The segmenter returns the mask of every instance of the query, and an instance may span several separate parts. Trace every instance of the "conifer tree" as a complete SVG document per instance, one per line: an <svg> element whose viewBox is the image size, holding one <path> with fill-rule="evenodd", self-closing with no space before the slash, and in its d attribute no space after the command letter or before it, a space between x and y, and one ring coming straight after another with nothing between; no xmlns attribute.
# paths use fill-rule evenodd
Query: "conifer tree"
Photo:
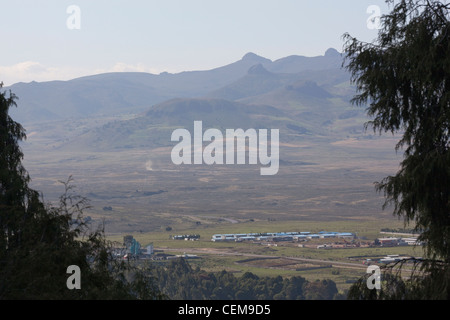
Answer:
<svg viewBox="0 0 450 320"><path fill-rule="evenodd" d="M0 299L158 299L163 298L151 277L149 270L143 270L112 258L111 243L105 239L104 229L91 230L87 227L83 214L89 207L89 200L75 193L71 177L63 183L65 189L57 207L44 204L38 192L29 187L30 177L22 164L23 156L19 143L26 138L25 129L9 116L10 108L16 106L17 97L11 92L0 92ZM71 289L66 285L70 275L66 272L69 266L78 266L81 272L81 289Z"/></svg>
<svg viewBox="0 0 450 320"><path fill-rule="evenodd" d="M450 261L450 22L450 4L446 1L424 0L387 0L392 11L381 18L382 27L376 40L372 43L361 42L348 34L344 35L345 66L350 72L358 92L351 102L357 105L368 105L366 113L374 119L366 124L380 133L387 132L402 135L395 150L404 150L404 158L396 175L387 177L375 185L377 190L384 193L386 201L384 207L393 206L393 213L404 219L406 225L412 225L416 231L421 233L419 240L425 242L426 256L415 270L422 271L407 281L397 277L385 277L392 280L384 292L382 297L446 299L450 298L450 280L448 268ZM381 296L368 293L358 296L363 290L353 289L353 298L370 297L374 298ZM423 295L416 295L421 290Z"/></svg>

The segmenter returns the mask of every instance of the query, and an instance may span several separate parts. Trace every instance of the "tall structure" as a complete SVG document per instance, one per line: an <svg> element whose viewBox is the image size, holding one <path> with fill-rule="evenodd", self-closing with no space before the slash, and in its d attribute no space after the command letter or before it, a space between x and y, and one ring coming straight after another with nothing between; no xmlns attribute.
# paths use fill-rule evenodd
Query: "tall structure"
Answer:
<svg viewBox="0 0 450 320"><path fill-rule="evenodd" d="M131 245L133 240L133 236L131 235L127 235L123 237L123 240L124 238L123 243L126 248L129 248Z"/></svg>
<svg viewBox="0 0 450 320"><path fill-rule="evenodd" d="M139 255L140 253L141 246L140 243L133 238L132 243L130 249L129 249L131 254L135 255Z"/></svg>
<svg viewBox="0 0 450 320"><path fill-rule="evenodd" d="M152 255L154 252L154 248L153 243L151 243L146 246L147 254L148 255Z"/></svg>
<svg viewBox="0 0 450 320"><path fill-rule="evenodd" d="M126 235L128 236L124 236L124 245L128 254L137 255L141 254L140 253L141 248L141 244L131 235Z"/></svg>

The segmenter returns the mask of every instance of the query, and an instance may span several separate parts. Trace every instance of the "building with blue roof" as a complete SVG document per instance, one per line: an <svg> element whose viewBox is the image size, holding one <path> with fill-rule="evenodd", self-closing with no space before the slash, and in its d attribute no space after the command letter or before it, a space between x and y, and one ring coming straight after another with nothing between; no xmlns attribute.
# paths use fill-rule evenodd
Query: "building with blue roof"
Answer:
<svg viewBox="0 0 450 320"><path fill-rule="evenodd" d="M223 234L216 234L212 236L211 241L247 241L251 240L282 241L290 241L296 239L296 240L308 238L308 239L329 238L333 238L337 237L342 238L354 238L355 234L347 232L342 233L336 232L332 232L322 231L315 234L311 234L310 232L293 232L257 233Z"/></svg>

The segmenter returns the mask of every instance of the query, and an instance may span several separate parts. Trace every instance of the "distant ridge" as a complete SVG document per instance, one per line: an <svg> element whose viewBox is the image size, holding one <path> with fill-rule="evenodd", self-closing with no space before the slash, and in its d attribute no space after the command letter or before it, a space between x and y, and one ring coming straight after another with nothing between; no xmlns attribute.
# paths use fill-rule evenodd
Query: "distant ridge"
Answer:
<svg viewBox="0 0 450 320"><path fill-rule="evenodd" d="M334 49L328 49L323 56L312 57L296 56L291 56L273 61L251 52L244 55L240 60L224 66L204 71L189 71L173 74L167 73L155 74L135 72L111 73L100 74L82 77L67 81L58 81L18 83L4 89L11 89L20 99L20 107L12 112L16 120L22 123L26 123L98 116L126 114L143 112L151 106L173 98L206 97L222 98L234 100L260 94L289 84L299 80L306 80L305 75L297 76L302 72L334 70L326 73L333 74L341 67L342 59L339 53Z"/></svg>

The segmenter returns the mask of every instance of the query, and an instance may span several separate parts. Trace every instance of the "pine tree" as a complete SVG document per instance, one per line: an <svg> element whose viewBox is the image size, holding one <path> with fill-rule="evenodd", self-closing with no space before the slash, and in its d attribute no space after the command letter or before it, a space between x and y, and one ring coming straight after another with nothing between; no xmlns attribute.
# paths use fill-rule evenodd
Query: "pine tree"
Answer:
<svg viewBox="0 0 450 320"><path fill-rule="evenodd" d="M412 224L416 231L421 231L420 240L426 243L426 258L421 265L421 276L414 277L408 282L410 287L423 288L423 298L441 298L448 299L450 295L450 282L448 268L450 261L450 50L450 4L446 1L402 0L398 1L388 0L387 3L392 6L392 11L382 17L382 27L375 42L371 43L361 42L348 34L344 35L345 43L346 68L350 71L359 93L351 101L357 105L368 105L367 112L374 119L367 124L380 133L386 132L399 133L401 137L395 150L404 149L404 159L396 175L387 177L375 185L376 189L385 194L386 201L384 207L393 205L393 213L404 219L406 225ZM412 293L407 286L398 286L403 293L399 295L391 286L392 297L408 298ZM430 283L441 284L433 290L425 289ZM441 272L429 273L430 269ZM399 283L397 278L392 284ZM441 279L436 280L437 274Z"/></svg>
<svg viewBox="0 0 450 320"><path fill-rule="evenodd" d="M38 192L29 187L30 177L22 164L23 154L18 144L26 138L24 128L9 116L10 108L16 106L17 97L12 93L0 92L0 299L159 299L164 297L155 286L149 270L142 270L112 258L111 243L106 240L103 229L89 230L82 215L89 207L88 199L75 194L71 177L63 184L65 189L60 199L59 206L55 207L44 204L41 200ZM81 290L70 290L67 285L67 268L74 265L81 269Z"/></svg>

